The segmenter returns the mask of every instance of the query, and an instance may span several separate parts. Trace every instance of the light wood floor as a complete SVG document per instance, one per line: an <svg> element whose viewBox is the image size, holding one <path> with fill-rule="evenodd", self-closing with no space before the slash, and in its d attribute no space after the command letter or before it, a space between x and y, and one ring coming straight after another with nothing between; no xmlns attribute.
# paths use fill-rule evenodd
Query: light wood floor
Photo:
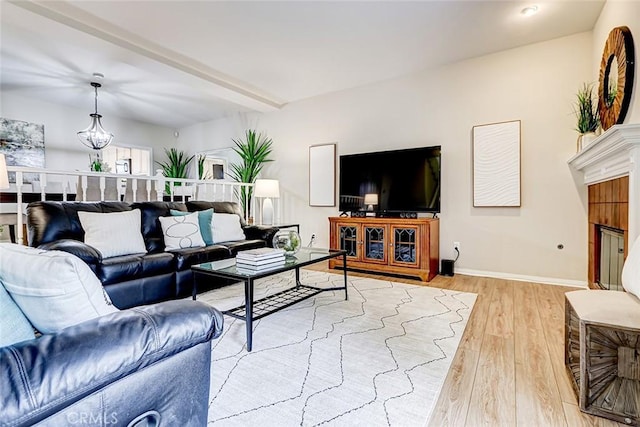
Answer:
<svg viewBox="0 0 640 427"><path fill-rule="evenodd" d="M605 419L580 413L564 364L563 352L564 342L564 293L575 288L460 275L452 277L439 276L425 285L435 287L476 293L478 297L431 419L431 426L609 426L622 427L622 425ZM422 285L426 284L416 280L350 272L348 274ZM339 270L329 270L327 265L317 264L313 269L335 273Z"/></svg>

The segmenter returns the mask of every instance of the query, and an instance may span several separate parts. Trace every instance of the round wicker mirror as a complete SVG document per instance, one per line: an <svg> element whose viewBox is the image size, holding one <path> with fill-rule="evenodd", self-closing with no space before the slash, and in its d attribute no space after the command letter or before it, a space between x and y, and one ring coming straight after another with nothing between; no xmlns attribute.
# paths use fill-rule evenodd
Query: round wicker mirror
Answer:
<svg viewBox="0 0 640 427"><path fill-rule="evenodd" d="M628 27L623 26L614 28L609 34L604 49L600 67L598 98L598 106L602 129L606 130L612 126L623 122L630 104L634 74L634 47L632 35Z"/></svg>

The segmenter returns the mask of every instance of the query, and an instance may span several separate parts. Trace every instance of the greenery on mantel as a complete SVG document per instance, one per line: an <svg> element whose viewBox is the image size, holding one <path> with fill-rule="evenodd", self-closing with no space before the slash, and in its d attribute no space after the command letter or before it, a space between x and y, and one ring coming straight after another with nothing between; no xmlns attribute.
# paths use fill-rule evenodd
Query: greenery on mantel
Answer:
<svg viewBox="0 0 640 427"><path fill-rule="evenodd" d="M593 89L593 85L591 84L584 83L582 88L577 91L577 100L574 109L576 115L577 121L576 129L581 135L589 132L596 132L599 125L599 117L597 100L594 100Z"/></svg>
<svg viewBox="0 0 640 427"><path fill-rule="evenodd" d="M232 140L236 146L232 149L240 156L241 162L238 164L231 164L229 175L238 182L249 183L254 183L265 163L273 161L269 156L271 155L273 141L265 135L249 128L245 133L245 140ZM252 196L252 189L241 188L240 199L243 211L247 212L247 207Z"/></svg>

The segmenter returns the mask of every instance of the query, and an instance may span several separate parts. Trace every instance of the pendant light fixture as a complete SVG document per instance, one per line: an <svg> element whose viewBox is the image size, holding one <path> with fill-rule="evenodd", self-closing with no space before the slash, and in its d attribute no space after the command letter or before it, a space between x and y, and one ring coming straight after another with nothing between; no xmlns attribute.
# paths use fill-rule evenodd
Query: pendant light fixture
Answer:
<svg viewBox="0 0 640 427"><path fill-rule="evenodd" d="M101 124L101 116L98 112L97 106L98 90L101 85L100 83L93 81L89 84L95 89L95 112L89 115L92 119L91 123L88 128L77 133L78 137L83 144L95 150L100 150L108 146L113 139L114 135L103 128ZM93 73L94 78L103 78L104 76L98 73Z"/></svg>

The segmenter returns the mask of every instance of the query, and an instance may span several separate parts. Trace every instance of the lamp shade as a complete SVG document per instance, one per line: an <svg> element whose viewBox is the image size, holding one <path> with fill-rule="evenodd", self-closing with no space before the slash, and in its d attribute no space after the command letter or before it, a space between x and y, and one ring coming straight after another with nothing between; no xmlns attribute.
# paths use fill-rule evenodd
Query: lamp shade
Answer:
<svg viewBox="0 0 640 427"><path fill-rule="evenodd" d="M370 194L365 194L364 200L364 204L367 205L378 205L378 194L374 193L368 193Z"/></svg>
<svg viewBox="0 0 640 427"><path fill-rule="evenodd" d="M0 154L0 189L5 189L9 188L8 172L7 169L6 160L4 154Z"/></svg>
<svg viewBox="0 0 640 427"><path fill-rule="evenodd" d="M258 197L275 198L279 198L279 181L272 179L257 179L255 182L255 196Z"/></svg>

